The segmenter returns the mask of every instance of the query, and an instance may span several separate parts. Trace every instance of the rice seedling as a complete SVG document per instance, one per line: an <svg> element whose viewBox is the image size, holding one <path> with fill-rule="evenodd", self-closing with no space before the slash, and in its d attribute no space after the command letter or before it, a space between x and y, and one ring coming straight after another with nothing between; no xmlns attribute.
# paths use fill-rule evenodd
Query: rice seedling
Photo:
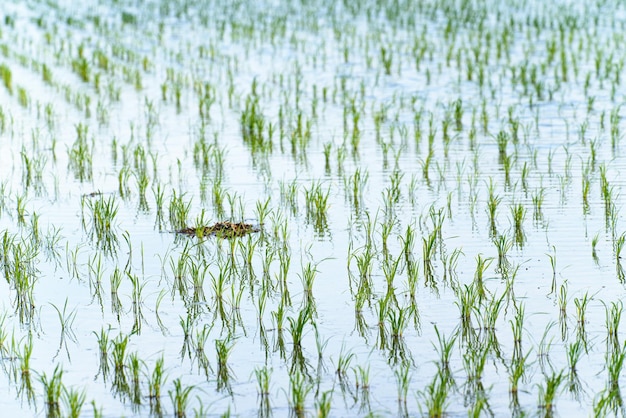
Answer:
<svg viewBox="0 0 626 418"><path fill-rule="evenodd" d="M563 342L567 339L568 329L567 301L567 282L561 285L558 298L559 314L559 323L561 330L561 334Z"/></svg>
<svg viewBox="0 0 626 418"><path fill-rule="evenodd" d="M435 287L434 267L432 263L436 249L437 231L433 231L427 238L422 238L423 244L423 270L426 284Z"/></svg>
<svg viewBox="0 0 626 418"><path fill-rule="evenodd" d="M449 404L450 386L449 380L442 373L437 373L434 377L431 383L427 385L423 392L419 392L419 396L423 399L425 409L426 409L425 413L430 417L444 417Z"/></svg>
<svg viewBox="0 0 626 418"><path fill-rule="evenodd" d="M509 276L510 263L507 257L507 254L513 245L513 241L505 236L501 235L494 239L494 243L496 247L498 253L497 266L496 271L500 273L504 278Z"/></svg>
<svg viewBox="0 0 626 418"><path fill-rule="evenodd" d="M597 245L599 241L599 235L597 232L592 239L592 243L591 241L592 247L592 257L595 263L598 264L599 260L597 253Z"/></svg>
<svg viewBox="0 0 626 418"><path fill-rule="evenodd" d="M184 199L184 194L178 195L173 190L170 200L168 209L170 225L173 230L178 230L186 227L189 213L191 206L191 201L185 202Z"/></svg>
<svg viewBox="0 0 626 418"><path fill-rule="evenodd" d="M3 65L0 65L0 77L2 78L3 84L8 93L12 95L13 93L13 78L11 69L5 64L1 64Z"/></svg>
<svg viewBox="0 0 626 418"><path fill-rule="evenodd" d="M526 238L523 228L523 222L525 217L526 211L525 207L520 203L514 204L510 207L511 215L513 223L515 240L516 244L521 247L524 243Z"/></svg>
<svg viewBox="0 0 626 418"><path fill-rule="evenodd" d="M193 390L194 390L194 386L184 386L180 378L178 378L173 380L174 389L168 391L169 396L171 400L174 411L173 412L174 416L181 418L186 416L186 412L188 408L190 400L190 396Z"/></svg>
<svg viewBox="0 0 626 418"><path fill-rule="evenodd" d="M270 393L270 388L271 376L272 370L267 368L266 366L260 368L256 368L254 371L255 376L257 380L257 392L260 398L265 398L269 397Z"/></svg>
<svg viewBox="0 0 626 418"><path fill-rule="evenodd" d="M212 287L214 295L215 307L216 305L215 315L219 315L220 319L221 319L223 324L228 323L228 318L226 312L226 304L225 293L227 289L227 285L229 282L229 275L224 267L225 266L220 266L220 270L218 274L214 275L211 271L210 273L212 280Z"/></svg>
<svg viewBox="0 0 626 418"><path fill-rule="evenodd" d="M574 298L574 302L576 309L577 322L580 328L584 329L586 322L587 322L586 317L587 308L589 303L592 298L587 292L580 298Z"/></svg>
<svg viewBox="0 0 626 418"><path fill-rule="evenodd" d="M484 285L484 275L487 270L493 261L493 258L483 258L481 254L478 254L476 258L476 270L474 276L474 281L473 283L476 289L477 294L480 299L481 300L487 297L487 293L486 289Z"/></svg>
<svg viewBox="0 0 626 418"><path fill-rule="evenodd" d="M552 279L551 292L549 293L555 293L556 291L556 247L554 246L552 248L553 250L553 254L545 254L548 256L552 270Z"/></svg>
<svg viewBox="0 0 626 418"><path fill-rule="evenodd" d="M303 288L304 296L303 304L314 313L315 311L315 299L313 293L313 286L316 275L318 272L317 267L312 265L311 263L307 263L307 265L302 267L302 272L300 276Z"/></svg>
<svg viewBox="0 0 626 418"><path fill-rule="evenodd" d="M89 141L88 134L88 126L80 123L75 126L76 132L76 139L71 147L68 151L69 162L69 166L73 171L76 178L81 182L91 180L93 175L93 138Z"/></svg>
<svg viewBox="0 0 626 418"><path fill-rule="evenodd" d="M394 374L396 381L398 396L398 403L401 404L405 411L407 406L407 399L411 377L410 374L410 365L405 363L400 365L395 371L394 369Z"/></svg>
<svg viewBox="0 0 626 418"><path fill-rule="evenodd" d="M606 339L607 351L618 350L620 345L618 332L622 314L623 312L623 305L621 301L617 302L611 302L610 307L605 305L605 319L607 335Z"/></svg>
<svg viewBox="0 0 626 418"><path fill-rule="evenodd" d="M439 356L438 363L438 367L440 372L445 379L451 379L450 361L455 342L458 335L456 332L450 337L447 338L439 332L438 328L436 326L434 327L438 342L438 346L435 346L435 350L437 351Z"/></svg>
<svg viewBox="0 0 626 418"><path fill-rule="evenodd" d="M103 249L106 253L110 253L114 252L117 246L118 242L116 231L116 224L115 219L118 212L118 206L114 196L112 195L105 199L102 194L94 199L85 199L84 203L90 212L90 227L89 231L90 235L95 241L99 247Z"/></svg>
<svg viewBox="0 0 626 418"><path fill-rule="evenodd" d="M233 377L232 370L228 363L229 356L234 346L233 342L229 340L215 340L215 345L216 349L218 370L217 373L217 387L218 391L225 390L229 393L231 393L230 379Z"/></svg>
<svg viewBox="0 0 626 418"><path fill-rule="evenodd" d="M300 350L302 347L302 341L304 334L304 328L307 323L311 321L312 317L312 312L309 306L305 306L303 310L300 310L296 318L288 317L289 326L289 330L292 338L292 344L294 345L294 349Z"/></svg>
<svg viewBox="0 0 626 418"><path fill-rule="evenodd" d="M369 175L369 171L363 171L359 168L346 180L346 184L344 186L350 203L354 208L357 213L364 203L364 192L367 186Z"/></svg>
<svg viewBox="0 0 626 418"><path fill-rule="evenodd" d="M32 337L29 337L27 341L23 344L21 352L19 356L20 366L19 365L20 386L17 393L21 396L25 395L29 405L35 402L35 391L32 385L31 365L30 361L32 356L33 346Z"/></svg>
<svg viewBox="0 0 626 418"><path fill-rule="evenodd" d="M64 388L62 380L63 373L63 369L57 364L52 374L49 378L45 372L39 378L44 388L45 408L47 416L56 417L61 416L60 405L61 398Z"/></svg>
<svg viewBox="0 0 626 418"><path fill-rule="evenodd" d="M69 389L69 390L65 387L63 387L63 400L66 407L66 416L71 418L75 418L80 417L81 411L84 405L86 398L86 393L84 389L80 390L73 388Z"/></svg>
<svg viewBox="0 0 626 418"><path fill-rule="evenodd" d="M124 394L128 393L129 387L128 388L126 369L127 352L126 351L129 339L127 335L123 337L120 333L114 340L110 340L112 347L110 354L112 359L111 362L114 368L113 388L117 393Z"/></svg>
<svg viewBox="0 0 626 418"><path fill-rule="evenodd" d="M61 327L60 337L59 350L66 344L65 337L69 338L72 342L76 342L76 335L74 332L73 327L77 312L76 309L72 310L71 312L67 312L67 297L66 299L62 311L55 305L51 304L56 311L58 316ZM69 358L69 351L68 356Z"/></svg>
<svg viewBox="0 0 626 418"><path fill-rule="evenodd" d="M565 378L565 375L562 371L558 373L554 372L550 375L546 375L544 384L539 386L539 399L538 404L540 409L545 411L546 414L551 415L554 413L556 396L557 396L559 389Z"/></svg>
<svg viewBox="0 0 626 418"><path fill-rule="evenodd" d="M257 381L257 392L259 400L258 415L262 417L268 417L272 416L272 409L270 397L270 390L271 370L265 366L262 368L256 368L254 371Z"/></svg>
<svg viewBox="0 0 626 418"><path fill-rule="evenodd" d="M306 205L307 221L312 224L315 230L319 234L324 234L328 225L327 215L329 207L328 201L330 189L323 191L321 183L313 182L310 188L305 188L305 197Z"/></svg>
<svg viewBox="0 0 626 418"><path fill-rule="evenodd" d="M164 359L162 356L156 360L154 367L148 381L148 394L151 411L158 415L161 413L161 390L165 383L166 379L164 373Z"/></svg>
<svg viewBox="0 0 626 418"><path fill-rule="evenodd" d="M615 239L614 244L614 250L616 266L616 274L618 279L622 284L625 280L625 274L622 267L621 262L621 254L624 244L626 241L626 233L624 233Z"/></svg>
<svg viewBox="0 0 626 418"><path fill-rule="evenodd" d="M543 212L543 203L545 199L545 188L541 188L533 192L532 196L533 208L533 219L537 222L542 221L544 217Z"/></svg>
<svg viewBox="0 0 626 418"><path fill-rule="evenodd" d="M356 357L354 353L350 351L345 349L345 345L342 344L342 348L337 361L336 368L335 372L340 382L343 382L347 377L348 371L352 362Z"/></svg>
<svg viewBox="0 0 626 418"><path fill-rule="evenodd" d="M133 352L128 355L127 363L126 367L130 370L130 381L129 394L131 402L137 407L141 405L142 401L142 397L140 379L140 373L142 368L144 364L140 358L137 352Z"/></svg>
<svg viewBox="0 0 626 418"><path fill-rule="evenodd" d="M290 374L289 383L288 402L291 413L296 417L301 417L305 416L306 410L306 398L313 389L313 386L298 369Z"/></svg>
<svg viewBox="0 0 626 418"><path fill-rule="evenodd" d="M411 316L414 316L417 326L419 326L419 315L416 311L415 305L410 305L405 308L401 308L391 309L387 312L387 316L389 321L390 329L390 336L394 339L398 340L403 338L405 330L407 326Z"/></svg>
<svg viewBox="0 0 626 418"><path fill-rule="evenodd" d="M566 353L567 357L569 371L567 375L569 380L567 382L569 391L578 394L581 390L581 385L580 380L578 376L578 363L583 352L584 348L582 342L578 340L574 342L567 345L567 349Z"/></svg>
<svg viewBox="0 0 626 418"><path fill-rule="evenodd" d="M109 352L110 341L108 332L103 327L98 335L94 330L93 334L97 337L98 341L99 355L99 369L98 374L102 374L104 380L106 381L108 374L110 365L108 356Z"/></svg>
<svg viewBox="0 0 626 418"><path fill-rule="evenodd" d="M25 226L26 224L26 197L25 195L21 195L16 197L16 207L17 221L19 225Z"/></svg>
<svg viewBox="0 0 626 418"><path fill-rule="evenodd" d="M496 234L496 218L498 205L500 204L501 198L495 194L495 186L490 178L489 189L489 198L487 208L489 218L490 230L493 236L497 235Z"/></svg>
<svg viewBox="0 0 626 418"><path fill-rule="evenodd" d="M271 313L274 323L276 330L275 351L278 351L283 359L285 356L284 330L285 326L285 305L281 302L276 310Z"/></svg>
<svg viewBox="0 0 626 418"><path fill-rule="evenodd" d="M324 392L315 400L315 408L317 412L317 416L321 418L329 417L332 407L332 401L333 391L329 390Z"/></svg>
<svg viewBox="0 0 626 418"><path fill-rule="evenodd" d="M357 294L361 295L367 298L372 293L372 284L371 277L373 269L374 254L371 247L364 247L360 253L354 252L351 253L348 258L348 264L353 257L356 261L358 271Z"/></svg>

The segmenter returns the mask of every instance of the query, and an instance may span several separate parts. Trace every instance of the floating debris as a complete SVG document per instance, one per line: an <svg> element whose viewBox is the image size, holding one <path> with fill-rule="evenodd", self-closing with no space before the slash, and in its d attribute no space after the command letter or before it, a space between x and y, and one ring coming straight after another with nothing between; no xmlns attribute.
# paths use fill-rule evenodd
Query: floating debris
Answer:
<svg viewBox="0 0 626 418"><path fill-rule="evenodd" d="M227 221L219 222L211 226L201 226L184 228L176 231L176 233L191 236L203 237L206 236L216 236L220 238L230 238L241 237L250 233L259 232L261 227L241 222L239 223L235 223Z"/></svg>
<svg viewBox="0 0 626 418"><path fill-rule="evenodd" d="M104 193L100 191L94 191L94 192L83 194L82 197L92 198L93 197L102 196Z"/></svg>

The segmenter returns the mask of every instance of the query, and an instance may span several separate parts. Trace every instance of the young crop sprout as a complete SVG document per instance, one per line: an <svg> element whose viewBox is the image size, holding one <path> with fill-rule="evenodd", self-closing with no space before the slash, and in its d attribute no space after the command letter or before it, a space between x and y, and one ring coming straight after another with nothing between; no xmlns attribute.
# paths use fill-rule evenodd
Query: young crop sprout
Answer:
<svg viewBox="0 0 626 418"><path fill-rule="evenodd" d="M165 383L164 366L164 359L162 356L156 360L153 371L149 377L148 384L148 394L150 406L150 410L158 415L161 411L161 390Z"/></svg>
<svg viewBox="0 0 626 418"><path fill-rule="evenodd" d="M300 371L297 369L290 374L289 383L288 401L290 409L295 417L304 417L306 410L305 408L307 395L312 391L314 387Z"/></svg>
<svg viewBox="0 0 626 418"><path fill-rule="evenodd" d="M217 374L217 391L226 390L229 394L232 391L230 383L230 379L233 377L232 370L228 362L228 360L234 346L233 342L229 340L215 340L215 343L217 358L218 369Z"/></svg>
<svg viewBox="0 0 626 418"><path fill-rule="evenodd" d="M546 375L544 384L539 386L539 399L538 404L540 409L545 411L545 414L549 416L553 416L555 405L555 400L561 385L565 379L565 375L562 371L558 373L554 372L550 375Z"/></svg>
<svg viewBox="0 0 626 418"><path fill-rule="evenodd" d="M425 283L433 287L436 287L436 283L435 279L434 272L433 260L436 248L437 231L433 231L427 238L422 238L423 242L423 270L425 278Z"/></svg>
<svg viewBox="0 0 626 418"><path fill-rule="evenodd" d="M526 212L526 208L520 203L516 204L512 204L510 208L514 229L515 242L519 247L523 246L526 239L522 224L525 218Z"/></svg>
<svg viewBox="0 0 626 418"><path fill-rule="evenodd" d="M88 139L88 125L80 123L75 126L77 138L70 149L68 150L69 160L69 166L73 171L76 178L80 181L91 181L93 174L93 158L94 138Z"/></svg>
<svg viewBox="0 0 626 418"><path fill-rule="evenodd" d="M487 213L488 211L490 229L492 236L495 236L497 231L496 228L496 222L497 208L501 201L501 198L495 194L495 186L491 178L488 186L489 192L489 197L487 205Z"/></svg>
<svg viewBox="0 0 626 418"><path fill-rule="evenodd" d="M169 219L172 229L177 230L187 227L187 220L191 206L191 201L187 202L183 201L184 194L177 195L175 191L173 191L170 201L169 208Z"/></svg>
<svg viewBox="0 0 626 418"><path fill-rule="evenodd" d="M330 416L330 413L332 406L333 389L325 391L316 399L315 404L315 408L317 412L317 417L322 418L326 418Z"/></svg>
<svg viewBox="0 0 626 418"><path fill-rule="evenodd" d="M583 343L579 340L577 340L572 343L568 344L566 348L566 353L568 364L569 371L567 375L568 381L568 390L576 396L580 393L581 389L581 383L578 374L578 363L582 354L583 354L584 348Z"/></svg>
<svg viewBox="0 0 626 418"><path fill-rule="evenodd" d="M545 196L545 188L540 188L534 191L532 196L533 208L533 217L534 221L538 222L543 220L544 215L543 214L543 203Z"/></svg>
<svg viewBox="0 0 626 418"><path fill-rule="evenodd" d="M91 227L89 231L90 236L96 241L97 245L107 253L113 254L118 244L118 240L116 232L116 224L115 219L118 212L118 206L114 194L106 198L101 194L92 199L88 197L85 198L85 204L91 213Z"/></svg>
<svg viewBox="0 0 626 418"><path fill-rule="evenodd" d="M403 411L407 411L407 398L409 386L411 380L410 369L410 365L406 363L403 363L395 369L394 373L396 380L398 395L398 403L400 404Z"/></svg>
<svg viewBox="0 0 626 418"><path fill-rule="evenodd" d="M58 364L54 370L51 377L48 377L45 373L40 376L40 380L44 386L45 398L45 407L47 416L60 416L60 401L64 388L64 386L62 382L63 370Z"/></svg>
<svg viewBox="0 0 626 418"><path fill-rule="evenodd" d="M349 350L346 351L345 346L346 345L342 345L341 351L338 357L338 359L335 372L340 382L343 382L346 377L347 379L347 372L350 367L351 362L355 359L355 354Z"/></svg>
<svg viewBox="0 0 626 418"><path fill-rule="evenodd" d="M435 326L435 330L437 337L439 347L435 346L436 351L438 351L439 358L437 364L440 372L443 378L447 380L451 380L452 378L450 366L450 362L453 351L454 345L458 336L458 332L455 332L452 336L447 338L439 332L439 329Z"/></svg>
<svg viewBox="0 0 626 418"><path fill-rule="evenodd" d="M257 381L257 392L259 399L259 415L265 417L271 416L272 409L269 396L270 396L270 386L272 370L266 366L259 368L255 368L254 373L256 377Z"/></svg>
<svg viewBox="0 0 626 418"><path fill-rule="evenodd" d="M589 302L592 298L587 292L580 298L574 298L574 303L576 307L577 321L580 327L584 328L587 321L586 318L586 313Z"/></svg>
<svg viewBox="0 0 626 418"><path fill-rule="evenodd" d="M73 330L73 325L76 318L77 311L75 309L70 312L67 312L67 304L68 300L66 299L62 311L58 307L53 304L51 304L56 311L61 325L61 330L59 350L65 343L65 337L67 336L72 342L76 342L76 335ZM69 357L69 351L68 354Z"/></svg>
<svg viewBox="0 0 626 418"><path fill-rule="evenodd" d="M330 190L330 187L323 191L321 183L317 182L313 182L310 188L305 188L306 210L308 222L313 225L315 231L320 235L324 235L328 227L328 210L330 206L328 202Z"/></svg>
<svg viewBox="0 0 626 418"><path fill-rule="evenodd" d="M473 283L476 289L478 295L481 300L487 297L486 289L484 285L484 275L487 270L493 261L493 258L483 258L481 254L478 254L476 258L476 264L477 262L476 270L474 276L474 281Z"/></svg>
<svg viewBox="0 0 626 418"><path fill-rule="evenodd" d="M599 263L599 259L597 253L597 245L599 241L599 233L596 233L592 239L592 257L596 263L597 264Z"/></svg>
<svg viewBox="0 0 626 418"><path fill-rule="evenodd" d="M32 386L31 373L30 360L32 356L33 344L32 337L29 337L22 347L22 351L20 357L20 374L21 378L20 387L18 391L20 395L25 393L27 399L29 403L35 401L35 392Z"/></svg>
<svg viewBox="0 0 626 418"><path fill-rule="evenodd" d="M190 400L190 396L195 386L185 386L179 377L173 381L174 389L169 391L168 391L170 399L172 403L174 410L173 415L178 418L182 418L186 416L186 412L188 408Z"/></svg>
<svg viewBox="0 0 626 418"><path fill-rule="evenodd" d="M550 260L550 264L552 268L552 282L551 289L550 293L555 293L556 291L556 247L554 246L552 248L553 250L553 254L546 254Z"/></svg>
<svg viewBox="0 0 626 418"><path fill-rule="evenodd" d="M509 276L510 262L508 261L507 254L513 245L513 241L503 235L499 235L498 237L494 239L494 243L496 246L498 254L497 265L496 271L498 272L505 278Z"/></svg>
<svg viewBox="0 0 626 418"><path fill-rule="evenodd" d="M614 251L616 266L616 271L618 280L623 284L626 280L626 276L623 268L621 262L621 253L623 248L626 241L626 233L622 233L620 236L615 239L614 246Z"/></svg>
<svg viewBox="0 0 626 418"><path fill-rule="evenodd" d="M431 383L427 385L424 391L419 392L420 397L424 400L425 410L426 408L425 414L430 417L445 417L449 404L449 397L451 393L451 383L445 375L441 373L436 373Z"/></svg>
<svg viewBox="0 0 626 418"><path fill-rule="evenodd" d="M75 388L68 389L64 387L63 390L63 398L66 408L66 416L72 418L76 418L80 417L81 411L83 407L84 403L86 399L86 394L85 390L79 390Z"/></svg>

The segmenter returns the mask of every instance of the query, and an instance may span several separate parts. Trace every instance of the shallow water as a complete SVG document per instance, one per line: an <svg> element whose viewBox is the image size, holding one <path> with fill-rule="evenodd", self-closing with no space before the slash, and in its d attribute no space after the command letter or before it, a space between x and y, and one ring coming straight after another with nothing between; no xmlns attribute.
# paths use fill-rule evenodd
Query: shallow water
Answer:
<svg viewBox="0 0 626 418"><path fill-rule="evenodd" d="M160 398L163 415L176 413L171 399L176 379L191 390L186 414L316 415L325 392L332 394L330 415L429 415L428 387L440 373L448 377L446 414L458 417L482 406L482 415L618 413L621 378L610 383L607 366L625 353L620 332L614 348L607 341L607 317L613 305L621 313L624 282L618 255L623 229L620 200L624 173L621 69L624 7L609 1L575 10L562 1L531 9L512 2L462 5L445 1L410 4L259 3L103 2L81 7L71 2L27 2L6 7L0 27L0 51L12 77L12 92L0 85L0 155L2 260L7 276L2 292L2 408L14 415L50 414L42 382L60 365L64 387L85 391L83 414L92 415L91 400L104 416L158 415L148 387L157 359L164 358L165 378ZM184 221L188 226L225 220L263 223L263 231L237 240L176 236L172 198L181 198L190 207ZM517 355L512 327L523 306L521 353L528 356L515 404L508 379ZM97 240L91 206L112 200L117 210L105 239ZM256 99L264 145L245 142L242 117ZM460 321L463 292L478 295L477 257L485 260L483 296L473 300L470 325ZM103 331L111 341L129 337L121 366L115 373L112 342L107 345L105 372L97 340ZM303 375L308 391L302 412L293 405L290 377ZM254 370L270 368L269 409L263 409ZM19 303L15 271L32 278L32 299ZM291 337L294 322L307 308L313 312L303 326L301 356ZM231 343L227 378L220 377L216 341ZM546 380L562 373L551 410L545 403ZM77 125L86 127L86 158L71 159L78 148ZM573 373L567 353L576 342L587 344ZM441 362L438 334L452 343L448 367ZM435 237L430 280L423 248L430 236ZM307 195L329 196L319 217ZM406 366L408 390L399 403L398 376ZM471 353L485 354L484 370L476 377ZM521 228L515 229L511 208L525 209ZM358 265L371 256L368 280L362 282ZM131 353L140 359L138 382L132 382ZM207 367L195 345L204 329ZM497 239L509 248L502 266L498 266ZM407 314L399 336L393 337L392 322ZM33 345L27 374L22 372L28 341ZM224 273L223 314L216 285ZM315 276L309 293L303 283L307 270ZM408 227L414 229L414 243L404 250ZM116 270L121 280L117 294L110 289ZM509 136L503 151L496 142L499 132ZM412 298L409 267L418 270ZM487 208L499 198L492 226ZM275 315L284 308L282 339ZM34 248L32 258L18 258L24 248ZM83 80L79 68L81 57L89 70ZM363 370L369 370L368 389L363 389ZM60 412L71 414L61 395ZM197 163L204 146L208 163ZM489 309L496 309L492 324L485 316ZM584 201L584 179L588 179L588 200ZM191 324L187 340L181 323ZM20 104L20 87L29 102ZM43 63L52 75L45 81ZM602 399L613 401L603 411Z"/></svg>

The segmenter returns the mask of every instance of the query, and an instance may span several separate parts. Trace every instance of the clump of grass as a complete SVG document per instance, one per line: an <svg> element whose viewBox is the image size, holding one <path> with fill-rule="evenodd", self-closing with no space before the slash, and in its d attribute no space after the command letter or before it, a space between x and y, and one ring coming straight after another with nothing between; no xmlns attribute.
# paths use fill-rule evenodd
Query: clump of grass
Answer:
<svg viewBox="0 0 626 418"><path fill-rule="evenodd" d="M557 374L556 372L546 376L544 384L539 386L539 405L540 409L544 410L546 414L552 415L555 408L555 400L558 393L559 389L565 378L565 375L562 371Z"/></svg>
<svg viewBox="0 0 626 418"><path fill-rule="evenodd" d="M81 390L74 388L68 389L64 387L63 390L63 398L66 408L66 416L72 418L77 418L81 416L81 411L85 402L86 398L86 394L85 389Z"/></svg>
<svg viewBox="0 0 626 418"><path fill-rule="evenodd" d="M261 368L255 368L254 373L256 377L257 383L257 392L259 399L259 414L263 416L270 416L272 409L270 401L270 390L271 376L272 370L265 366Z"/></svg>
<svg viewBox="0 0 626 418"><path fill-rule="evenodd" d="M215 343L217 358L218 369L217 374L217 387L218 391L225 390L230 393L231 389L230 380L233 376L231 368L228 363L229 356L234 348L232 341L226 340L215 340Z"/></svg>
<svg viewBox="0 0 626 418"><path fill-rule="evenodd" d="M148 394L150 406L151 411L154 411L154 413L159 414L161 410L161 390L165 383L164 366L164 360L161 356L155 363L154 368L149 378L148 385Z"/></svg>
<svg viewBox="0 0 626 418"><path fill-rule="evenodd" d="M72 145L68 152L69 156L69 166L73 171L76 178L81 181L90 181L93 176L93 138L89 139L88 136L88 126L80 123L75 126L76 132L76 139Z"/></svg>
<svg viewBox="0 0 626 418"><path fill-rule="evenodd" d="M98 246L108 252L112 252L117 247L118 241L116 230L116 218L118 211L118 207L114 194L107 197L101 194L92 199L87 197L83 198L83 203L90 212L90 225L89 234L96 242Z"/></svg>
<svg viewBox="0 0 626 418"><path fill-rule="evenodd" d="M191 201L186 202L183 200L184 194L177 195L175 191L174 191L171 197L169 207L169 219L171 227L175 230L179 230L187 227L187 220L191 206Z"/></svg>
<svg viewBox="0 0 626 418"><path fill-rule="evenodd" d="M526 212L526 208L520 203L514 204L510 207L512 222L513 222L515 241L518 246L523 246L526 239L523 227L523 222L525 218Z"/></svg>
<svg viewBox="0 0 626 418"><path fill-rule="evenodd" d="M261 109L260 100L256 92L257 83L255 79L252 85L252 94L247 97L244 110L242 111L240 120L242 133L244 142L248 145L253 153L271 153L273 146L273 141L267 130L269 128Z"/></svg>
<svg viewBox="0 0 626 418"><path fill-rule="evenodd" d="M297 368L293 373L290 374L288 400L290 409L295 416L305 416L306 408L305 409L307 395L313 390L313 386Z"/></svg>
<svg viewBox="0 0 626 418"><path fill-rule="evenodd" d="M2 78L2 81L4 86L10 95L14 94L13 93L13 78L11 69L5 64L1 64L0 67L0 78Z"/></svg>
<svg viewBox="0 0 626 418"><path fill-rule="evenodd" d="M61 416L60 407L61 396L65 388L62 381L63 370L58 364L54 370L51 377L48 377L46 373L40 376L40 380L44 387L45 407L47 416Z"/></svg>
<svg viewBox="0 0 626 418"><path fill-rule="evenodd" d="M307 217L307 221L312 224L316 232L321 235L325 233L328 227L328 214L329 204L328 202L330 191L329 187L324 191L320 182L313 182L309 188L305 188L306 211Z"/></svg>
<svg viewBox="0 0 626 418"><path fill-rule="evenodd" d="M186 416L186 412L188 408L190 400L190 396L193 390L194 390L194 386L185 386L179 377L173 381L174 389L169 391L168 392L174 409L173 413L175 417L182 418Z"/></svg>

